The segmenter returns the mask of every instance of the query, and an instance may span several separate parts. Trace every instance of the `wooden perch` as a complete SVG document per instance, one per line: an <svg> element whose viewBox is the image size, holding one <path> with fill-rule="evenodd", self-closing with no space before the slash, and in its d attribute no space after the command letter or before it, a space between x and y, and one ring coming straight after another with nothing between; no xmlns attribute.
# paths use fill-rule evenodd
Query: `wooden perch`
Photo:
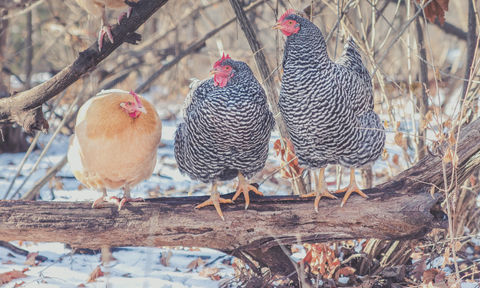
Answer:
<svg viewBox="0 0 480 288"><path fill-rule="evenodd" d="M281 196L253 197L249 209L245 211L242 198L233 205L223 205L222 209L226 218L225 222L220 219L213 207L194 209L195 205L206 200L208 196L148 199L144 203L130 203L120 211L113 205L98 209L91 209L91 202L37 202L18 200L0 201L0 239L6 241L20 240L42 242L61 242L70 244L74 247L84 247L95 248L103 245L118 246L143 246L172 245L208 247L228 252L243 250L265 249L282 244L297 243L299 238L302 242L317 242L356 238L411 239L422 237L434 227L446 228L445 215L437 204L443 193L430 194L431 183L443 188L442 158L428 154L422 161L386 183L364 191L370 198L365 199L357 195L350 197L344 207L340 209L341 193L338 200L325 199L320 201L319 214L314 212L312 199L303 199L296 196ZM462 129L458 147L458 166L456 173L458 183L462 183L475 170L480 166L480 118ZM446 167L447 175L450 180L452 168L450 162ZM233 193L224 196L230 198Z"/></svg>
<svg viewBox="0 0 480 288"><path fill-rule="evenodd" d="M13 94L12 97L0 99L0 127L16 123L20 125L28 132L35 130L47 131L48 127L48 123L45 119L41 109L41 105L74 83L81 77L97 65L114 51L118 47L125 42L133 44L140 40L140 35L134 32L152 15L169 0L142 0L135 4L130 18L124 18L121 25L114 25L112 32L114 39L114 44L109 41L105 41L101 52L98 51L98 43L96 42L86 50L80 53L76 60L53 77L47 81L29 90L22 92Z"/></svg>

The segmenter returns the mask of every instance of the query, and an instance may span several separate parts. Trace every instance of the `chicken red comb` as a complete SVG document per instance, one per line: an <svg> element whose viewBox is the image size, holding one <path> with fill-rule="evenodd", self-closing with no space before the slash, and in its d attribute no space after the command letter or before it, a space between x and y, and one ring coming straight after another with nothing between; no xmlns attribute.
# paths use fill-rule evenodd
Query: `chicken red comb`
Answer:
<svg viewBox="0 0 480 288"><path fill-rule="evenodd" d="M229 55L227 54L225 57L225 53L223 53L222 58L216 62L215 63L213 67L215 69L216 69L220 68L221 64L224 60L231 59Z"/></svg>
<svg viewBox="0 0 480 288"><path fill-rule="evenodd" d="M142 104L140 99L138 95L132 90L131 90L129 94L133 96L136 101L139 105L141 108L142 106Z"/></svg>
<svg viewBox="0 0 480 288"><path fill-rule="evenodd" d="M287 16L291 14L295 14L295 10L293 8L289 8L279 19L277 23L283 22L283 21Z"/></svg>

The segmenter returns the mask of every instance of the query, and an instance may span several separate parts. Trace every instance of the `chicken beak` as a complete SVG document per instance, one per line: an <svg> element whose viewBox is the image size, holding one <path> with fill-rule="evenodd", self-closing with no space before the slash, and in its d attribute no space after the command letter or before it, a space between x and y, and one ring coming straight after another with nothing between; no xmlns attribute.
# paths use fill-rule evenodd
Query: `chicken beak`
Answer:
<svg viewBox="0 0 480 288"><path fill-rule="evenodd" d="M146 108L144 107L139 107L138 111L139 111L143 113L147 114Z"/></svg>
<svg viewBox="0 0 480 288"><path fill-rule="evenodd" d="M282 23L278 23L271 28L273 30L283 29L281 28L283 28L281 24Z"/></svg>
<svg viewBox="0 0 480 288"><path fill-rule="evenodd" d="M213 75L217 74L218 72L219 71L215 69L211 69L213 70L210 70L210 74Z"/></svg>

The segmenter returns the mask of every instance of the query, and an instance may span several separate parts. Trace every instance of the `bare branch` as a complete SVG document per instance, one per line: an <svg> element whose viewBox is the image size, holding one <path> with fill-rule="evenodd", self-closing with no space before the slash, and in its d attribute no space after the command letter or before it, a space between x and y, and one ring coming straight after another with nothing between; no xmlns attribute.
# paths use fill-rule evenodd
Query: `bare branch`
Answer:
<svg viewBox="0 0 480 288"><path fill-rule="evenodd" d="M140 35L135 32L143 23L169 0L142 0L136 4L130 18L126 18L121 25L115 25L112 31L115 43L105 42L101 52L98 51L98 45L96 42L86 50L80 53L75 61L49 80L29 90L17 94L9 98L0 99L0 127L17 123L23 127L28 132L35 130L47 131L48 127L48 123L43 116L41 109L41 105L58 94L78 80L82 76L91 70L109 55L124 42L135 44L139 39Z"/></svg>

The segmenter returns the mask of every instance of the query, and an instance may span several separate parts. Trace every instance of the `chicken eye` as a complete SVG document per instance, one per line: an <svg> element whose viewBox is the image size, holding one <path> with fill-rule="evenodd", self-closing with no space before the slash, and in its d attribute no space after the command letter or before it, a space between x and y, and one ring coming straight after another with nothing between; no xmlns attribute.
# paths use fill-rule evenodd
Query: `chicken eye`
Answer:
<svg viewBox="0 0 480 288"><path fill-rule="evenodd" d="M133 104L131 102L127 102L127 106L131 106Z"/></svg>
<svg viewBox="0 0 480 288"><path fill-rule="evenodd" d="M230 66L227 66L223 69L228 70L230 69Z"/></svg>
<svg viewBox="0 0 480 288"><path fill-rule="evenodd" d="M288 25L292 25L293 23L293 21L289 21L288 24Z"/></svg>

